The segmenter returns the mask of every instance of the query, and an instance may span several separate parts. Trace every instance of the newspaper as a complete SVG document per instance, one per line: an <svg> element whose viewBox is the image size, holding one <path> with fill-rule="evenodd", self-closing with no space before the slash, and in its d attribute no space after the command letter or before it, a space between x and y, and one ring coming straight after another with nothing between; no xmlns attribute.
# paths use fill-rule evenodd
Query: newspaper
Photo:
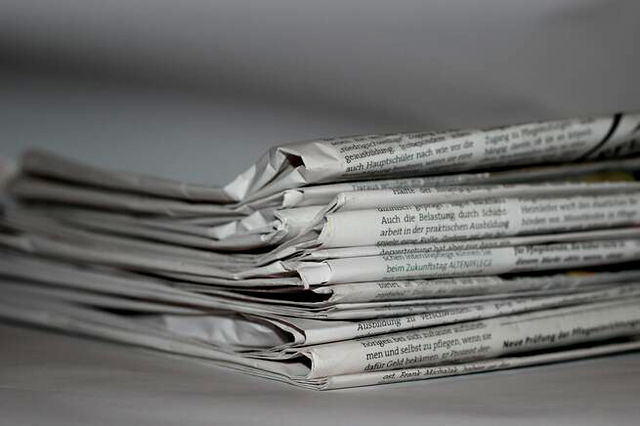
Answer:
<svg viewBox="0 0 640 426"><path fill-rule="evenodd" d="M41 151L33 150L26 153L22 160L21 168L26 174L116 191L182 200L213 203L217 204L260 199L282 191L312 184L362 179L377 179L408 176L423 176L496 167L619 157L638 152L637 136L640 114L616 114L610 116L552 121L500 127L494 129L390 134L323 139L280 146L272 149L256 163L223 188L179 182L121 171L113 172L85 165Z"/></svg>
<svg viewBox="0 0 640 426"><path fill-rule="evenodd" d="M440 175L434 176L371 180L309 186L283 191L281 207L286 208L320 205L324 206L332 201L341 193L384 190L411 187L420 188L451 186L506 184L574 181L611 180L625 180L630 177L624 173L640 170L640 158L629 158L604 161L573 163L568 163L560 165L531 167L501 171L488 171L484 172Z"/></svg>
<svg viewBox="0 0 640 426"><path fill-rule="evenodd" d="M116 171L105 170L76 162L49 152L38 150L29 150L22 156L21 167L23 172L31 175L45 177L57 180L87 185L96 188L102 188L181 200L200 201L206 201L222 203L231 201L225 191L220 188L212 186L192 184L138 174L120 170Z"/></svg>
<svg viewBox="0 0 640 426"><path fill-rule="evenodd" d="M252 351L254 356L261 350L272 350L346 340L374 335L472 320L483 319L524 312L640 296L640 285L634 283L608 286L604 289L587 291L582 293L539 297L520 297L496 301L469 303L417 314L374 319L330 321L281 316L267 312L256 314L238 314L221 307L215 310L203 310L196 307L182 306L134 298L124 298L102 293L72 291L64 287L51 287L3 279L1 285L4 293L31 299L38 298L47 298L117 310L136 311L145 322L154 321L156 326L162 325L167 331L200 339L220 347L232 348L237 351Z"/></svg>
<svg viewBox="0 0 640 426"><path fill-rule="evenodd" d="M635 299L625 301L601 303L585 306L571 307L444 326L360 339L354 341L334 343L312 347L300 352L311 360L312 364L307 377L312 378L397 369L413 366L438 365L444 362L457 362L489 358L513 353L537 350L541 348L579 343L591 338L607 338L636 333L640 327L640 307Z"/></svg>
<svg viewBox="0 0 640 426"><path fill-rule="evenodd" d="M63 224L106 233L157 241L175 245L214 250L235 251L264 247L272 247L276 248L297 236L313 223L325 217L327 208L307 207L256 212L240 220L210 228L181 224L171 224L164 220L132 217L120 214L99 212L74 208L29 208L28 214L32 215L36 213L55 219ZM552 193L578 194L582 192L591 194L606 193L627 192L636 188L636 182L620 184L605 183L570 185L559 185L560 188L549 188L545 185L520 185L512 187L458 188L440 188L436 198L452 199L475 198L479 201L501 195L526 192L542 194L547 190ZM332 213L340 210L332 204ZM394 197L394 202L401 202ZM380 197L381 203L386 199Z"/></svg>
<svg viewBox="0 0 640 426"><path fill-rule="evenodd" d="M204 249L235 251L266 247L276 247L294 238L315 223L348 216L335 214L353 210L372 209L378 210L388 208L415 205L432 205L444 202L481 201L503 197L547 197L562 195L629 193L640 189L640 182L605 182L601 183L572 183L503 185L429 188L425 187L405 187L400 189L338 194L335 200L326 207L315 206L281 209L263 209L237 220L211 227L169 223L165 220L154 218L138 218L122 214L99 212L75 208L39 208L41 212L62 222L89 229ZM380 218L381 225L389 224L390 218ZM435 218L427 218L433 223ZM32 212L39 209L31 207Z"/></svg>
<svg viewBox="0 0 640 426"><path fill-rule="evenodd" d="M638 212L637 205L640 200L640 192L630 192L622 194L585 196L496 198L458 202L445 202L428 205L413 205L329 213L321 219L322 225L319 232L312 231L306 245L325 248L401 244L499 237L523 234L542 233L631 225L638 223Z"/></svg>
<svg viewBox="0 0 640 426"><path fill-rule="evenodd" d="M389 245L382 245L319 249L315 248L303 251L296 259L301 261L308 260L321 260L343 258L374 256L391 256L401 254L410 254L477 249L549 243L609 239L640 237L640 227L622 227L620 228L567 232L547 234L539 234L509 237L488 238L454 241L444 241L428 243Z"/></svg>
<svg viewBox="0 0 640 426"><path fill-rule="evenodd" d="M44 210L68 221L74 219L80 226L109 228L110 231L143 238L159 239L200 248L235 251L273 246L293 237L315 217L331 212L370 207L386 207L438 201L468 200L511 195L539 195L592 193L630 189L636 185L632 173L639 169L640 162L637 158L615 161L565 164L560 167L540 167L506 171L410 178L323 185L288 190L257 200L227 204L187 199L183 200L159 196L156 185L151 184L149 193L144 192L143 182L154 182L154 178L129 176L125 182L136 182L135 187L122 183L122 174L79 164L52 154L35 151L26 153L22 173L13 179L9 188L13 196L33 207L46 202ZM188 184L174 182L169 187L187 187ZM84 181L82 172L98 179ZM318 210L331 202L320 214ZM541 182L554 182L546 186ZM580 181L590 182L581 186Z"/></svg>
<svg viewBox="0 0 640 426"><path fill-rule="evenodd" d="M636 336L640 325L640 314L637 301L632 300L609 302L530 313L389 334L355 340L288 350L289 355L266 358L244 356L223 350L200 340L170 333L148 325L120 319L110 314L49 300L35 301L9 297L0 301L0 316L53 328L69 330L92 336L163 351L213 360L220 364L253 374L315 389L328 389L467 373L478 371L512 367L639 348L634 341L621 340L608 344L575 349L571 345L600 340ZM553 352L549 349L567 347L566 351ZM543 347L548 349L542 353L530 352Z"/></svg>
<svg viewBox="0 0 640 426"><path fill-rule="evenodd" d="M640 182L640 114L616 114L608 116L534 123L490 129L361 136L318 140L277 146L225 187L182 182L85 165L44 151L27 151L18 169L4 174L0 221L0 318L216 362L243 372L313 389L334 389L495 370L640 349Z"/></svg>
<svg viewBox="0 0 640 426"><path fill-rule="evenodd" d="M405 255L357 257L345 259L332 259L319 262L302 262L297 270L306 285L316 285L397 279L436 278L452 276L463 276L488 275L571 268L633 261L640 259L640 239L622 239L616 240L594 241L533 245L411 254Z"/></svg>
<svg viewBox="0 0 640 426"><path fill-rule="evenodd" d="M51 227L44 221L32 220L26 215L20 215L7 222L30 232L8 236L0 235L0 243L22 251L77 262L93 263L156 273L189 281L239 287L274 287L285 286L306 287L316 285L408 278L435 278L451 276L489 275L504 273L579 267L633 261L640 256L637 238L629 238L638 232L634 228L621 237L617 231L610 235L594 235L597 239L586 240L578 234L567 238L572 243L536 244L554 239L548 237L531 241L535 244L510 246L506 247L498 244L491 248L428 251L415 251L377 256L363 256L315 261L308 260L288 262L279 261L255 267L240 262L230 269L223 258L218 260L214 254L202 253L209 258L192 255L191 249L182 249L185 256L179 256L180 249L172 253L168 247L98 235L59 226ZM557 234L557 240L563 241L562 234Z"/></svg>
<svg viewBox="0 0 640 426"><path fill-rule="evenodd" d="M21 175L10 183L10 192L16 197L26 200L37 200L42 202L61 203L111 210L123 210L135 213L162 214L170 217L181 216L223 215L230 216L234 214L233 210L217 203L192 203L182 200L164 199L142 194L123 192L115 192L102 189L51 181L37 177Z"/></svg>
<svg viewBox="0 0 640 426"><path fill-rule="evenodd" d="M630 268L593 271L583 270L564 272L548 275L504 277L497 276L467 277L427 280L383 281L334 285L291 291L270 288L265 292L251 290L240 292L217 287L202 286L192 283L156 278L110 268L80 267L64 262L30 256L26 257L16 252L5 251L0 262L0 277L46 285L53 288L71 288L84 291L194 307L203 310L217 309L254 314L294 315L314 319L337 319L344 315L351 317L367 318L373 308L378 310L377 317L394 312L394 308L403 309L424 305L428 309L487 301L496 301L511 298L538 297L581 293L600 289L604 286L633 282L640 279L639 269Z"/></svg>
<svg viewBox="0 0 640 426"><path fill-rule="evenodd" d="M576 180L625 181L634 178L624 172L640 171L640 159L634 158L619 160L564 164L560 167L533 167L504 171L366 181L312 186L284 191L262 199L213 207L203 204L195 206L153 193L153 185L150 192L157 198L135 196L130 187L118 188L122 173L99 169L65 159L54 154L38 151L29 151L24 156L25 167L18 176L13 178L10 189L15 197L32 202L47 202L47 211L58 210L62 214L69 210L75 214L98 214L86 208L96 207L120 211L123 216L120 220L132 221L143 226L161 227L208 237L220 237L219 232L228 235L230 229L237 227L249 229L255 226L255 220L266 222L276 220L272 210L309 206L324 206L341 193L412 187L417 188L505 183L523 183ZM73 172L91 170L89 174L102 176L101 181L110 191L99 190L83 180L84 174L73 175ZM68 180L57 180L45 175L46 181L38 174L47 163L54 170L51 174L53 178L58 178L63 171ZM84 206L84 210L69 207L69 203ZM183 187L189 184L176 182L172 186ZM142 177L136 180L140 182L153 178ZM144 195L144 186L137 189ZM38 164L36 168L30 166L34 161ZM163 217L170 217L170 221L162 221ZM58 203L57 207L52 207L51 202ZM6 181L12 175L7 173ZM244 217L253 215L254 219ZM103 215L110 214L102 211Z"/></svg>
<svg viewBox="0 0 640 426"><path fill-rule="evenodd" d="M30 257L26 258L18 253L5 252L0 267L0 273L48 282L60 274L58 284L69 286L73 281L82 285L82 280L104 287L111 292L120 287L125 288L130 287L141 280L144 285L158 291L158 284L171 289L170 297L176 297L177 288L235 300L240 311L254 302L265 303L272 312L284 314L293 312L281 309L284 306L310 308L316 313L323 313L323 308L329 308L333 311L350 310L352 315L355 309L397 306L405 304L437 304L466 301L474 301L489 297L493 299L520 295L551 294L555 292L576 292L581 287L589 288L595 285L637 279L634 269L610 273L605 272L591 273L561 273L549 275L502 278L498 276L477 276L430 280L390 280L314 287L307 290L300 288L294 292L283 287L264 286L269 292L263 292L253 289L242 292L226 290L220 287L203 286L190 282L156 279L149 283L139 275L133 274L134 279L116 279L123 274L116 269L106 269L107 275L92 272L89 276L86 268L81 271L64 263ZM156 299L152 292L144 294L145 298ZM189 301L193 299L193 293L187 293ZM292 311L299 316L305 314L299 311ZM303 296L300 291L308 292ZM129 271L126 276L132 275Z"/></svg>
<svg viewBox="0 0 640 426"><path fill-rule="evenodd" d="M246 217L242 226L234 222L213 229L155 219L136 218L124 215L72 208L30 207L26 209L15 208L6 210L6 219L22 226L27 219L44 223L50 228L54 227L67 238L80 235L81 230L98 232L91 237L92 242L109 240L118 244L143 248L152 246L174 255L189 252L183 247L191 247L203 251L188 251L195 256L210 259L216 256L218 263L232 269L240 264L263 264L295 255L313 256L313 251L321 251L330 247L405 245L499 237L521 233L569 231L573 229L617 226L635 224L637 212L632 206L637 200L636 182L618 183L591 183L547 185L527 185L435 188L427 191L423 188L416 190L435 202L429 205L384 207L354 211L335 202L324 208L314 206L270 211L270 219L260 211ZM272 252L260 256L241 254L230 256L209 254L210 250L236 252L270 247ZM388 194L389 198L380 197L381 203L404 203L404 194L397 195ZM519 192L539 195L528 198L503 199L498 197ZM546 192L553 194L574 194L570 197L555 198L541 195ZM620 194L577 198L579 194ZM472 201L448 203L437 202L443 199ZM352 200L359 199L351 194L346 194ZM316 229L305 231L315 223ZM367 195L364 200L375 200ZM555 215L562 210L564 215ZM128 237L119 240L117 236Z"/></svg>
<svg viewBox="0 0 640 426"><path fill-rule="evenodd" d="M594 159L633 154L640 149L636 140L639 130L640 114L617 114L612 116L543 122L481 130L412 133L332 138L275 147L250 168L225 187L225 191L233 198L239 200L255 199L289 189L312 184L349 180L397 177L416 175L432 175L484 168Z"/></svg>

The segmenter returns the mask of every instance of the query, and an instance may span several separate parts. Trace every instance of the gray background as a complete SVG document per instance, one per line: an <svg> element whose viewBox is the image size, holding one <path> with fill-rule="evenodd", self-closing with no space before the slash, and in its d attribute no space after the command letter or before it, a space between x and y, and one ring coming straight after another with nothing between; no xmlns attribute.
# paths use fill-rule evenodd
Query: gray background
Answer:
<svg viewBox="0 0 640 426"><path fill-rule="evenodd" d="M470 127L640 109L639 1L538 0L428 1L335 0L321 1L267 0L0 0L0 153L13 158L27 146L43 146L97 164L213 184L224 184L274 143L345 134ZM0 332L0 424L279 424L402 423L491 424L637 424L640 386L640 355L629 355L514 371L320 394L303 391L183 359L2 324Z"/></svg>
<svg viewBox="0 0 640 426"><path fill-rule="evenodd" d="M436 0L333 0L311 1L285 0L0 0L0 125L4 155L16 155L25 145L41 145L98 163L210 183L224 184L272 144L342 134L470 127L640 109L640 76L639 27L640 4L636 1L551 0Z"/></svg>

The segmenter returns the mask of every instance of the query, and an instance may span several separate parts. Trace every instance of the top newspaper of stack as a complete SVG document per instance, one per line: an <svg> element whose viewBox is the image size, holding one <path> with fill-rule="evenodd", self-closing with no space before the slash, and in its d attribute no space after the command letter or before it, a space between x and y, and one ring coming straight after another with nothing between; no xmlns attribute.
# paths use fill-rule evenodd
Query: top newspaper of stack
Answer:
<svg viewBox="0 0 640 426"><path fill-rule="evenodd" d="M541 122L501 127L485 130L470 130L405 133L331 138L274 147L248 169L224 187L197 185L123 172L111 172L81 165L41 152L31 152L24 157L23 168L26 173L102 188L178 200L209 203L203 206L177 205L155 206L160 211L174 215L199 215L228 213L232 208L223 209L212 205L228 204L235 207L249 204L260 205L287 195L287 202L300 205L295 200L300 194L285 192L296 188L327 183L420 177L525 165L598 160L623 157L640 151L639 134L640 114L616 114L609 116ZM427 184L431 182L457 183L453 178L437 178L430 180L399 180L399 186ZM323 201L342 191L357 190L357 184L321 189L330 192ZM363 189L384 189L395 183L386 181L381 181L369 187L365 182ZM457 176L462 181L479 178L483 175ZM134 205L128 205L133 211L138 208Z"/></svg>

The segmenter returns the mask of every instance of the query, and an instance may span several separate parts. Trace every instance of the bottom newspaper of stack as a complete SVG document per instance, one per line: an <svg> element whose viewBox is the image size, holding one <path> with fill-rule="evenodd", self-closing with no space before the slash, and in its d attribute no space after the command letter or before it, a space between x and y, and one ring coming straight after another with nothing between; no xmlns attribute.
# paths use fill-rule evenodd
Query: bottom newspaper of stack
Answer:
<svg viewBox="0 0 640 426"><path fill-rule="evenodd" d="M98 262L84 263L65 252L42 254L43 240L35 231L25 231L6 219L2 231L0 318L193 357L256 375L315 389L332 389L397 382L512 368L640 349L640 270L634 261L640 258L640 239L635 228L550 235L545 238L564 242L539 245L541 256L564 255L582 268L570 270L557 268L547 273L511 274L348 283L308 287L240 288L228 289L178 280ZM535 245L498 248L524 253L534 251ZM452 252L437 252L440 259L452 258Z"/></svg>

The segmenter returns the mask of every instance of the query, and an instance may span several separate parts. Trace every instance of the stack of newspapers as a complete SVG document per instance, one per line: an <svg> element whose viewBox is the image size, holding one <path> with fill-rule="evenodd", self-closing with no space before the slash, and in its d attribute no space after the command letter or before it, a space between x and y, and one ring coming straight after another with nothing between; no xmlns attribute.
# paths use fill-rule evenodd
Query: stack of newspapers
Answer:
<svg viewBox="0 0 640 426"><path fill-rule="evenodd" d="M241 371L314 389L330 389L414 380L526 366L640 349L640 184L635 180L640 164L640 128L640 114L617 114L609 116L533 123L482 130L429 132L335 138L277 146L225 187L198 185L89 166L42 151L27 151L5 184L0 227L0 318L211 361Z"/></svg>

